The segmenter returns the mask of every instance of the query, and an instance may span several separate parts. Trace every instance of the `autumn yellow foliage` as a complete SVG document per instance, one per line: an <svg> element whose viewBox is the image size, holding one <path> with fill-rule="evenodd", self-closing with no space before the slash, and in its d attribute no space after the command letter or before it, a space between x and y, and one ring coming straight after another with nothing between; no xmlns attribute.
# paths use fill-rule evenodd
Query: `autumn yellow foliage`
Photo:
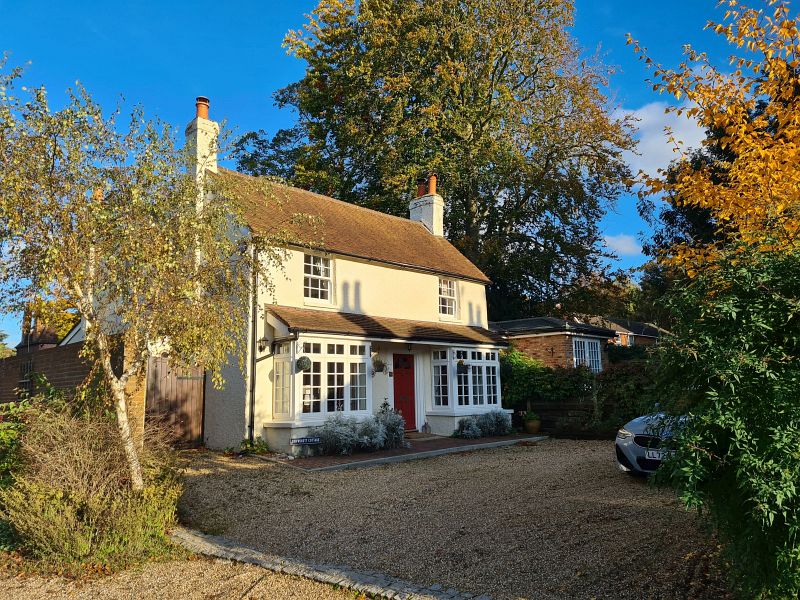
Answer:
<svg viewBox="0 0 800 600"><path fill-rule="evenodd" d="M653 89L683 102L667 111L693 118L703 127L717 133L703 143L719 145L730 159L716 164L693 164L684 153L669 178L663 170L656 177L641 173L642 194L657 194L676 204L685 204L709 210L719 230L721 240L736 240L765 252L797 250L800 245L800 64L800 16L791 16L788 3L772 1L758 10L731 0L722 4L725 10L722 22L709 22L706 27L726 39L733 49L729 65L714 66L707 55L687 45L684 49L685 60L675 69L664 68L649 57L646 49L629 36L628 42L653 71ZM690 276L699 270L714 264L719 248L711 245L706 247L686 246L672 248L664 260L684 267ZM678 142L671 140L681 152Z"/></svg>

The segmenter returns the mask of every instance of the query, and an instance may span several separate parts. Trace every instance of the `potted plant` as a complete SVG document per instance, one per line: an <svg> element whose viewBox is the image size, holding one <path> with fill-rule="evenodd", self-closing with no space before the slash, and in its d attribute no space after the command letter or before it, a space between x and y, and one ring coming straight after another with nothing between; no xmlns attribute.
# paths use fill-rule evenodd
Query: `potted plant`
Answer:
<svg viewBox="0 0 800 600"><path fill-rule="evenodd" d="M526 433L532 434L539 433L541 426L541 420L539 415L531 410L527 410L524 415L524 426Z"/></svg>
<svg viewBox="0 0 800 600"><path fill-rule="evenodd" d="M383 373L386 369L386 363L376 355L372 360L372 364L374 373Z"/></svg>
<svg viewBox="0 0 800 600"><path fill-rule="evenodd" d="M457 361L456 365L458 374L466 374L468 371L468 366L463 359L461 359Z"/></svg>
<svg viewBox="0 0 800 600"><path fill-rule="evenodd" d="M304 372L310 370L312 365L311 360L308 356L300 356L296 361L296 372Z"/></svg>

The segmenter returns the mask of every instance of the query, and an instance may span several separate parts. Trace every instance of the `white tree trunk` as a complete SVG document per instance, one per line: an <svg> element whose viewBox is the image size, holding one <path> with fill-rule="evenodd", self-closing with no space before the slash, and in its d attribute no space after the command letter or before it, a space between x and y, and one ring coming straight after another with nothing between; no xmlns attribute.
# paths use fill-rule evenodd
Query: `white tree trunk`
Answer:
<svg viewBox="0 0 800 600"><path fill-rule="evenodd" d="M140 491L144 488L142 469L138 450L132 436L128 417L127 402L125 391L123 386L115 382L112 387L115 403L118 427L125 452L131 477L131 483L133 491Z"/></svg>

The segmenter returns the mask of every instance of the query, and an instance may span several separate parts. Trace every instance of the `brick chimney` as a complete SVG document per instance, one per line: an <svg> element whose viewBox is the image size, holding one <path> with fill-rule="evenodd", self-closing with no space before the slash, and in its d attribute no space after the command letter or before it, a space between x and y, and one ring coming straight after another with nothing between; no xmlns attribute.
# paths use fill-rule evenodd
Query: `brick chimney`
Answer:
<svg viewBox="0 0 800 600"><path fill-rule="evenodd" d="M410 219L421 222L432 234L440 237L444 237L444 228L443 224L444 210L444 202L442 197L437 194L437 175L434 173L430 173L418 180L417 197L411 201L409 206L410 212Z"/></svg>
<svg viewBox="0 0 800 600"><path fill-rule="evenodd" d="M209 99L201 96L196 98L196 116L187 126L185 132L187 147L190 153L190 160L195 171L195 175L199 179L206 170L217 173L217 148L219 129L219 124L209 119Z"/></svg>

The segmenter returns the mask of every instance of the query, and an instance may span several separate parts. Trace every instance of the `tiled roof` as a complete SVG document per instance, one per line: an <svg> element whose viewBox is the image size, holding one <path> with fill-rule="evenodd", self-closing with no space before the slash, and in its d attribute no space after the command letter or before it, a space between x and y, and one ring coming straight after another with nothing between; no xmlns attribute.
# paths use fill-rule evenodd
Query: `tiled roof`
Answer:
<svg viewBox="0 0 800 600"><path fill-rule="evenodd" d="M667 331L649 323L641 322L613 317L583 316L580 319L594 325L611 329L625 333L629 333L639 336L658 338Z"/></svg>
<svg viewBox="0 0 800 600"><path fill-rule="evenodd" d="M246 185L255 178L232 171L220 168L218 176L223 178L225 185L233 185L240 191L244 215L251 229L257 233L270 233L282 228L301 238L307 234L308 225L292 223L292 215L308 215L322 219L316 231L320 249L333 253L365 259L488 283L490 279L444 238L432 235L421 223L379 212L290 186L271 184L276 201L271 202L260 186Z"/></svg>
<svg viewBox="0 0 800 600"><path fill-rule="evenodd" d="M445 323L440 323L371 316L322 310L298 308L272 305L267 310L287 325L290 330L301 332L325 333L360 336L384 339L398 339L422 342L445 342L455 344L479 344L506 345L501 336L485 328Z"/></svg>
<svg viewBox="0 0 800 600"><path fill-rule="evenodd" d="M492 322L488 323L492 330L508 336L544 333L563 332L577 333L606 338L614 337L616 333L612 330L587 324L569 321L553 317L535 317L529 318L505 321Z"/></svg>

